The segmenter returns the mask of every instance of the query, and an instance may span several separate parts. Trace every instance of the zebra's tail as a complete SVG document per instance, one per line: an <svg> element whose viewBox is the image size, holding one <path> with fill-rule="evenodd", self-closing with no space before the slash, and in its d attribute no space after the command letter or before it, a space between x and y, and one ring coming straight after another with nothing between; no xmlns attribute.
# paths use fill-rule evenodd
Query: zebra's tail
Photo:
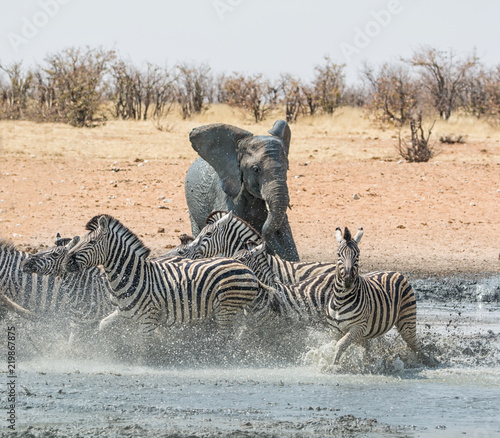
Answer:
<svg viewBox="0 0 500 438"><path fill-rule="evenodd" d="M13 301L6 296L2 294L1 300L2 306L6 310L14 311L16 313L22 316L30 318L34 317L34 313L24 308Z"/></svg>

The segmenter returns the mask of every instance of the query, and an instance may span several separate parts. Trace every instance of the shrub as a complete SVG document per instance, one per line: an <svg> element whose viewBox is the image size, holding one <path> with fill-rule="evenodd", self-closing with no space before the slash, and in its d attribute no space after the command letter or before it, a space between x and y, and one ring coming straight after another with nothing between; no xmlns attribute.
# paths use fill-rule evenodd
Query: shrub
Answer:
<svg viewBox="0 0 500 438"><path fill-rule="evenodd" d="M426 135L422 126L422 114L420 111L416 116L412 116L409 123L411 138L409 142L405 141L401 136L401 132L400 131L398 149L399 153L407 162L427 162L439 152L429 142L433 127L435 122L433 122Z"/></svg>
<svg viewBox="0 0 500 438"><path fill-rule="evenodd" d="M99 111L105 101L105 89L106 85L103 79L110 63L115 57L114 52L101 49L81 49L69 48L58 53L47 56L45 61L48 65L38 76L38 81L43 93L39 93L40 104L50 104L46 115L55 121L59 121L80 127L92 127L104 122L106 117ZM46 100L49 95L51 100Z"/></svg>
<svg viewBox="0 0 500 438"><path fill-rule="evenodd" d="M224 92L226 95L228 104L251 112L256 123L264 120L268 112L276 106L277 94L277 89L271 86L270 82L262 77L260 74L246 76L243 74L234 73L224 81Z"/></svg>

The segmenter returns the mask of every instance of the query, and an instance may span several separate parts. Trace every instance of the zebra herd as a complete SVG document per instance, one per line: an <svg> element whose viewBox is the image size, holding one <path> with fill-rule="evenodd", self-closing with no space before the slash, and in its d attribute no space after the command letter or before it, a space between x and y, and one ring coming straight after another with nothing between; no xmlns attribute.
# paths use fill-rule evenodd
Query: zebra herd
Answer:
<svg viewBox="0 0 500 438"><path fill-rule="evenodd" d="M86 225L88 232L83 238L64 239L58 238L54 247L33 255L18 251L12 244L0 241L0 293L13 309L29 317L66 314L72 327L70 341L86 330L106 331L123 319L130 320L144 337L159 327L213 320L225 340L232 334L236 315L250 313L260 319L269 315L334 327L341 335L336 345L334 364L338 363L342 354L351 343L380 336L395 326L405 342L415 353L420 350L416 335L416 300L411 286L401 273L384 271L359 275L359 243L364 231L360 228L354 238L347 228L334 231L338 246L337 262L291 262L269 254L261 235L247 223L229 211L215 211L207 219L207 223L196 238L184 237L178 247L159 257L150 258L150 251L138 237L117 219L106 214L93 217Z"/></svg>

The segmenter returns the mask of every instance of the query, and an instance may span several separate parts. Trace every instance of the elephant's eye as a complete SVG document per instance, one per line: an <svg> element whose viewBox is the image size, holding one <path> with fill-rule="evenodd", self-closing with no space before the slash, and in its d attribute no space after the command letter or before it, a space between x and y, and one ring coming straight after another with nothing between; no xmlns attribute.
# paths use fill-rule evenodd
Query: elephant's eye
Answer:
<svg viewBox="0 0 500 438"><path fill-rule="evenodd" d="M252 168L253 172L257 174L260 173L260 169L261 170L259 166L255 165L253 165Z"/></svg>

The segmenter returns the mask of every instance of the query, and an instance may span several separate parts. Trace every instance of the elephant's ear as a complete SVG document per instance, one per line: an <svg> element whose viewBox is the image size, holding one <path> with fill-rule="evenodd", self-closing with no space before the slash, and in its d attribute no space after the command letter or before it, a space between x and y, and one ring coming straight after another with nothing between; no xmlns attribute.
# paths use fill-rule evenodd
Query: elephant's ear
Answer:
<svg viewBox="0 0 500 438"><path fill-rule="evenodd" d="M194 150L206 161L213 167L219 176L223 190L229 197L234 198L239 194L241 187L241 179L237 151L237 146L238 142L245 138L253 135L252 133L234 126L226 124L211 124L198 127L192 130L189 136L190 141Z"/></svg>
<svg viewBox="0 0 500 438"><path fill-rule="evenodd" d="M287 122L283 120L277 120L273 126L272 129L268 131L271 135L276 136L282 139L287 157L288 157L289 149L291 138L291 131L289 126Z"/></svg>

